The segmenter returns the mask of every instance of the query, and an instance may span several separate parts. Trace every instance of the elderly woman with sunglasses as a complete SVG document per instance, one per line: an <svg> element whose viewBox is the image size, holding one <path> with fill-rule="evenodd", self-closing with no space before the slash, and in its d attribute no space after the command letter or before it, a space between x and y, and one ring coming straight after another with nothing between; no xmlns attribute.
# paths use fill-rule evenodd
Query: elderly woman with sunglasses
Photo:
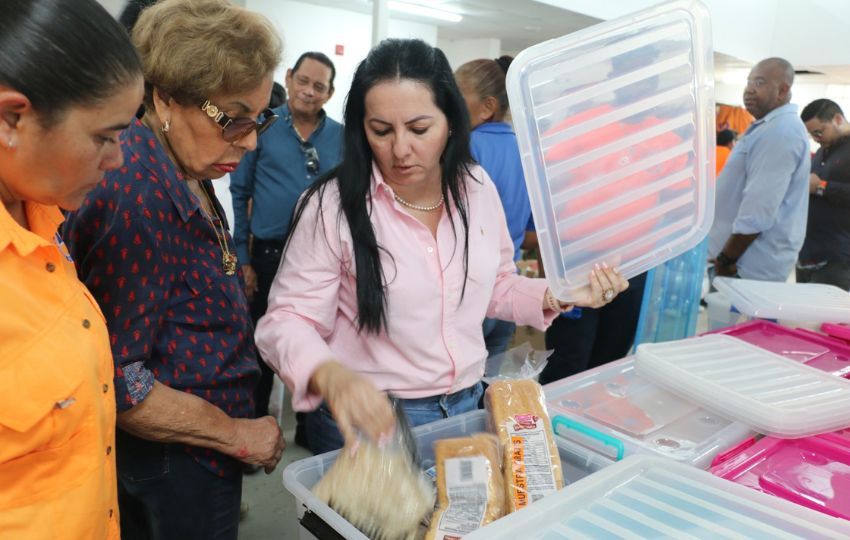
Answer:
<svg viewBox="0 0 850 540"><path fill-rule="evenodd" d="M124 538L237 538L243 466L263 466L268 473L278 464L285 446L277 422L270 416L254 419L253 391L260 374L244 284L222 209L214 194L210 181L234 170L244 155L256 147L258 135L275 119L267 108L272 86L272 76L281 56L281 43L267 19L222 0L164 0L143 12L131 35L142 59L145 79L145 114L119 135L125 166L108 174L77 212L68 217L65 233L80 276L93 293L107 320L114 360L118 416L117 455L121 522Z"/></svg>

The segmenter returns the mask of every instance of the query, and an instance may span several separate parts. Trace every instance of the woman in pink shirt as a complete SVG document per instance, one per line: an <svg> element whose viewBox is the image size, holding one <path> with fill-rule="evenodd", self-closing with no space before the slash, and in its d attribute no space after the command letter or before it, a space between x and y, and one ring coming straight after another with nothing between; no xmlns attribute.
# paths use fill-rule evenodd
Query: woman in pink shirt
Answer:
<svg viewBox="0 0 850 540"><path fill-rule="evenodd" d="M485 172L470 157L468 112L443 52L418 40L386 40L373 49L356 71L345 109L344 157L340 165L306 191L296 210L285 255L271 290L267 314L259 321L256 338L263 355L290 388L295 411L307 411L307 438L313 453L325 452L356 441L359 432L375 441L392 432L394 421L387 393L398 398L413 426L475 409L479 400L486 351L481 326L486 315L544 329L560 311L571 308L554 299L544 281L517 276L513 258L514 250L497 190ZM601 268L593 273L582 306L602 307L628 286L615 269Z"/></svg>

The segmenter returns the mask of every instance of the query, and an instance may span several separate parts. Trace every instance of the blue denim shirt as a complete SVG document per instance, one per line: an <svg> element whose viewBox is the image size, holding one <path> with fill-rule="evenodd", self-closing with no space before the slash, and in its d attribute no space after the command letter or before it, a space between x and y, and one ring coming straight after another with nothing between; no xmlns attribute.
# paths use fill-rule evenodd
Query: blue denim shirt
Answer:
<svg viewBox="0 0 850 540"><path fill-rule="evenodd" d="M294 127L288 105L284 104L273 111L281 118L258 139L256 150L247 154L238 167L231 175L230 187L234 211L234 238L238 259L243 265L250 262L248 246L249 235L266 240L282 240L287 236L290 219L298 199L305 189L321 175L337 166L342 156L342 125L323 114L319 124L307 140L318 152L319 166L317 173L311 174L306 167L306 156ZM253 200L249 223L248 200Z"/></svg>
<svg viewBox="0 0 850 540"><path fill-rule="evenodd" d="M714 223L709 234L709 253L713 258L720 252L731 234L760 234L737 262L738 273L742 278L773 281L785 281L792 270L805 237L809 197L808 182L810 167L810 150L807 133L795 105L787 104L772 111L752 124L734 148L717 182Z"/></svg>

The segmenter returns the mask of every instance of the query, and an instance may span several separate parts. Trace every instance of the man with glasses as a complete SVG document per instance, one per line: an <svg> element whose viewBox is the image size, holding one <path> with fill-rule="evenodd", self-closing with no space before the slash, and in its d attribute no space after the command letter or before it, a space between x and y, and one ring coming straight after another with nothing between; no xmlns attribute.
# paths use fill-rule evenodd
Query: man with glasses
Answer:
<svg viewBox="0 0 850 540"><path fill-rule="evenodd" d="M850 126L839 105L828 99L818 99L806 106L801 113L801 118L811 136L820 146L812 160L809 182L809 204L808 223L805 242L800 252L796 273L797 281L831 284L850 291Z"/></svg>
<svg viewBox="0 0 850 540"><path fill-rule="evenodd" d="M230 186L234 210L234 238L238 259L242 264L254 324L265 313L269 291L280 261L293 209L301 193L322 174L336 167L341 157L342 125L327 116L323 108L334 92L335 66L324 53L306 51L286 73L287 102L272 111L280 118L258 141L256 150L246 155L237 169L232 173ZM263 373L255 394L257 413L260 417L266 414L274 375L264 362L260 362ZM303 432L296 429L296 443L303 443Z"/></svg>
<svg viewBox="0 0 850 540"><path fill-rule="evenodd" d="M744 106L756 119L733 149L716 184L715 220L709 235L709 253L714 258L716 275L770 281L786 281L793 268L806 233L810 160L809 142L805 128L797 115L797 107L790 103L794 72L790 62L780 58L769 58L758 63L750 72L743 96Z"/></svg>

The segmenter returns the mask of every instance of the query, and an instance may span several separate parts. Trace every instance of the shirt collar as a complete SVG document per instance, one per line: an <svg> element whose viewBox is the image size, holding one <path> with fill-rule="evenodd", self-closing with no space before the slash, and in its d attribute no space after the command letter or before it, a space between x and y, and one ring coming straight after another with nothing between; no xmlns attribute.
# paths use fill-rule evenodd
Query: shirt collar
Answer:
<svg viewBox="0 0 850 540"><path fill-rule="evenodd" d="M281 104L279 116L287 123L293 135L301 142L301 138L294 126L292 120L292 115L287 103ZM318 114L319 118L316 128L307 139L308 140L312 139L315 135L319 133L324 126L327 115L324 109L320 109Z"/></svg>
<svg viewBox="0 0 850 540"><path fill-rule="evenodd" d="M473 131L485 132L492 133L514 133L510 125L504 122L486 122L476 127Z"/></svg>
<svg viewBox="0 0 850 540"><path fill-rule="evenodd" d="M788 114L797 114L797 106L791 103L787 103L771 111L763 117L753 122L752 126L759 125L769 122L780 116Z"/></svg>
<svg viewBox="0 0 850 540"><path fill-rule="evenodd" d="M4 251L11 244L19 254L23 256L30 255L36 248L53 245L59 226L64 220L62 213L56 206L49 206L31 202L25 202L24 205L30 229L28 230L19 224L6 209L4 205L0 205L0 251Z"/></svg>
<svg viewBox="0 0 850 540"><path fill-rule="evenodd" d="M152 141L152 145L143 147L150 150L143 165L157 175L162 186L171 199L183 222L188 222L191 215L200 210L200 203L190 191L185 179L171 160L154 134L147 126L136 120L122 134L123 144L136 151L145 139ZM134 155L130 160L134 157L141 160L140 156Z"/></svg>

